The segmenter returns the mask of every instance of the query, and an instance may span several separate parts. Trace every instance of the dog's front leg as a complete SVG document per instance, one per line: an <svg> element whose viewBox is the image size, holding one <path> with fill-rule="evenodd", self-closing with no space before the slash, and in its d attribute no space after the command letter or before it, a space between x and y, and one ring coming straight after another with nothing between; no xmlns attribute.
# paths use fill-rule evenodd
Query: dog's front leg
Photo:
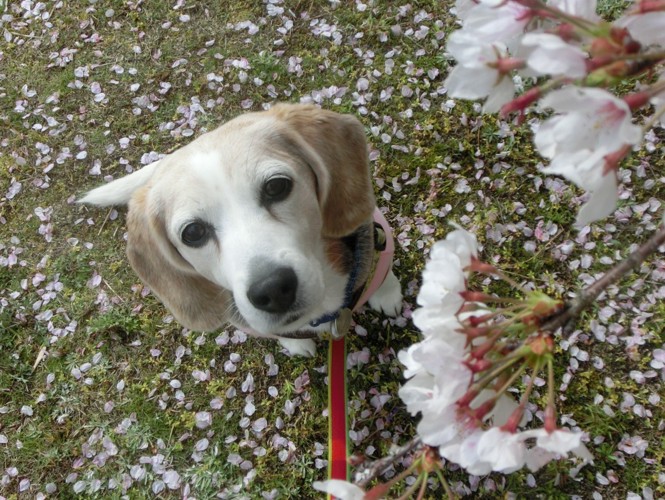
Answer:
<svg viewBox="0 0 665 500"><path fill-rule="evenodd" d="M316 352L316 345L314 339L302 339L280 338L279 343L288 351L290 355L296 355L308 357L314 357Z"/></svg>
<svg viewBox="0 0 665 500"><path fill-rule="evenodd" d="M382 284L369 299L369 304L371 308L392 317L398 316L402 309L402 303L403 297L400 284L392 269L391 269L386 276Z"/></svg>

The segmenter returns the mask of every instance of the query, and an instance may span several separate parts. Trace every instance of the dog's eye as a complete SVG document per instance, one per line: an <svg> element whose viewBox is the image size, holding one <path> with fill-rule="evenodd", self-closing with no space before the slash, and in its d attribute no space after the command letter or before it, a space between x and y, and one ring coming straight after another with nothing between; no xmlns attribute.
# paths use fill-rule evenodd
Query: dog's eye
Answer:
<svg viewBox="0 0 665 500"><path fill-rule="evenodd" d="M182 229L181 237L182 241L188 246L197 248L202 246L211 238L211 231L209 225L201 221L197 221L190 223Z"/></svg>
<svg viewBox="0 0 665 500"><path fill-rule="evenodd" d="M263 187L263 199L268 202L276 202L284 200L289 194L292 188L292 180L286 177L273 177L266 182Z"/></svg>

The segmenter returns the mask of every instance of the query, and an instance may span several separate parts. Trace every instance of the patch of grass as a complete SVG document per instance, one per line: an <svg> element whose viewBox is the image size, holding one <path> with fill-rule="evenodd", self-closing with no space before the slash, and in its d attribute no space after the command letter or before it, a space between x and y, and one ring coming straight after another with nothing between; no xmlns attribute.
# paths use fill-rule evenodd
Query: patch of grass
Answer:
<svg viewBox="0 0 665 500"><path fill-rule="evenodd" d="M325 477L327 430L324 344L314 359L287 358L274 342L247 339L231 330L204 334L182 330L131 271L124 255L125 214L70 204L69 199L102 182L105 175L122 176L129 167L139 168L143 153L173 151L201 133L234 116L279 101L319 100L324 107L358 116L367 128L379 206L386 206L398 240L396 269L412 309L428 245L448 232L452 220L478 233L484 255L522 283L535 283L555 295L582 287L585 277L608 269L598 259L623 255L631 242L646 235L659 214L648 210L608 227L599 223L583 242L571 228L580 193L570 187L560 189L539 173L528 127L516 128L506 135L503 123L487 116L479 120L473 104L458 102L450 109L442 86L448 65L438 33L455 29L446 4L430 1L412 2L404 15L392 2L377 3L365 13L352 4L317 1L290 2L283 16L268 16L265 4L254 2L173 5L115 0L104 3L48 4L49 22L24 15L18 2L10 5L12 40L1 47L0 104L0 190L0 260L21 249L16 265L0 267L0 432L9 442L0 446L0 493L10 498L41 493L53 482L58 497L115 498L166 498L182 494L185 483L196 498L317 498L310 482ZM603 370L581 361L572 369L569 350L558 352L557 381L572 373L560 410L589 433L595 462L571 479L569 461L553 463L529 477L528 471L482 478L470 495L489 499L504 496L558 498L599 492L610 499L647 486L664 495L657 468L663 460L662 408L648 402L652 393L665 397L657 377L640 384L629 378L630 371L649 371L652 351L665 341L658 279L648 274L663 267L659 257L642 269L643 286L630 289L630 279L610 292L604 304L616 305L616 317L600 323L604 329L621 328L616 344L593 342L589 313L580 321L578 346L603 359ZM350 419L355 438L353 453L378 458L413 435L415 424L396 395L403 378L396 354L420 335L407 318L396 323L370 312L357 317L368 335L350 337L349 353L368 350L370 360L349 370ZM663 198L662 182L648 188L633 174L625 205ZM636 435L648 442L644 457L629 456L618 447L624 437ZM658 156L640 152L625 168L634 173L644 161L657 173L663 162ZM626 392L652 413L647 419L619 408ZM621 481L599 486L594 473L615 470ZM616 18L622 2L599 2L603 15ZM452 485L470 485L468 475L455 469L447 473ZM180 478L173 490L161 483L167 470ZM11 200L5 194L13 178L23 186ZM631 334L646 341L627 350L625 338ZM342 88L341 97L319 97L323 89ZM34 212L37 206L54 210L46 222ZM431 31L421 40L411 34L423 24ZM368 91L358 91L358 78L368 78ZM381 407L371 402L379 395L391 396ZM201 411L210 413L210 426L201 425ZM21 479L31 480L27 492L18 492ZM106 96L95 102L94 82ZM51 223L52 240L39 232ZM580 263L585 253L592 257L587 268ZM610 418L601 405L608 404L616 414ZM429 498L440 498L440 489L430 489ZM570 253L562 254L563 243L570 242ZM431 15L414 21L422 9ZM101 175L90 174L98 161ZM555 224L554 235L541 235Z"/></svg>

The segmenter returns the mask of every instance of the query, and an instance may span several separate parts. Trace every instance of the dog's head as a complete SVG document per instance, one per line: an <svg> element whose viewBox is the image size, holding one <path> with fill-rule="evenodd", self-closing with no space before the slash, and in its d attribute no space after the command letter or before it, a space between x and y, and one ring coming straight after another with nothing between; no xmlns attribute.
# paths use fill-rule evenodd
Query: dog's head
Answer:
<svg viewBox="0 0 665 500"><path fill-rule="evenodd" d="M182 324L195 330L211 330L229 322L265 337L295 330L341 305L346 277L337 261L339 240L371 220L374 205L363 126L355 118L310 106L282 104L264 112L246 114L232 120L143 169L88 192L80 201L100 206L128 203L128 256L133 268Z"/></svg>

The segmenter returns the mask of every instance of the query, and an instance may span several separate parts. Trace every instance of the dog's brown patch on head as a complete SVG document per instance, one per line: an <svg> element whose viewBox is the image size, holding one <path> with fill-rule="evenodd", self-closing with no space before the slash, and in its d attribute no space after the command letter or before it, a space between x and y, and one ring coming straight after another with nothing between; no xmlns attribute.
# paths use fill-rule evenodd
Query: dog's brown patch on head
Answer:
<svg viewBox="0 0 665 500"><path fill-rule="evenodd" d="M326 239L324 243L325 245L325 251L327 260L335 271L341 274L348 274L353 266L353 254L347 245L340 239Z"/></svg>
<svg viewBox="0 0 665 500"><path fill-rule="evenodd" d="M323 219L323 236L336 238L349 235L362 225L371 221L375 203L371 181L365 132L362 125L355 117L332 112L309 105L276 105L269 112L286 125L284 147L293 154L303 158L315 174Z"/></svg>

